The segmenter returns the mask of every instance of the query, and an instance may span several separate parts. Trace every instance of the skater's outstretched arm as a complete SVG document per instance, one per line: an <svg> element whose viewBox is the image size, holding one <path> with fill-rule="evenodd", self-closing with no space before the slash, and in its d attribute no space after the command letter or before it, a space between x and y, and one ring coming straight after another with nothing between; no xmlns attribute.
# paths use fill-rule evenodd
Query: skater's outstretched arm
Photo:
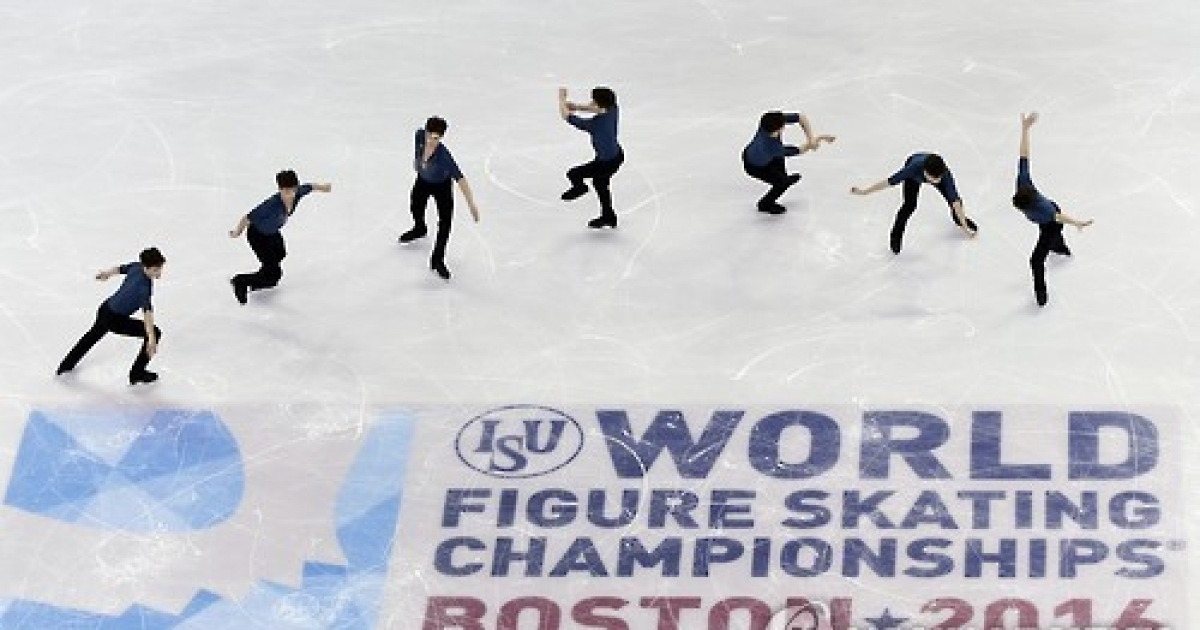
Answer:
<svg viewBox="0 0 1200 630"><path fill-rule="evenodd" d="M1020 157L1027 159L1030 157L1030 129L1037 120L1039 115L1035 112L1021 115L1022 129L1020 147Z"/></svg>
<svg viewBox="0 0 1200 630"><path fill-rule="evenodd" d="M1055 213L1054 218L1058 223L1074 226L1081 231L1086 227L1092 225L1094 221L1090 219L1086 220L1078 220L1064 213L1060 211Z"/></svg>
<svg viewBox="0 0 1200 630"><path fill-rule="evenodd" d="M806 136L806 143L800 147L801 153L816 150L822 142L831 143L836 140L836 136L830 135L818 135L814 132L811 124L808 118L805 114L799 114L799 123Z"/></svg>
<svg viewBox="0 0 1200 630"><path fill-rule="evenodd" d="M817 135L813 141L800 147L802 153L818 149L822 142L827 143L831 143L836 140L836 136L830 135Z"/></svg>
<svg viewBox="0 0 1200 630"><path fill-rule="evenodd" d="M573 112L584 112L594 114L604 113L606 109L593 103L587 103L583 104L571 102L567 100L568 89L560 87L558 92L560 116L566 121Z"/></svg>
<svg viewBox="0 0 1200 630"><path fill-rule="evenodd" d="M332 188L332 183L320 183L318 184L312 184L313 190L318 192L327 193L331 192Z"/></svg>
<svg viewBox="0 0 1200 630"><path fill-rule="evenodd" d="M95 275L95 279L99 281L104 281L115 275L120 274L120 268L118 267L120 266L106 269L100 271Z"/></svg>
<svg viewBox="0 0 1200 630"><path fill-rule="evenodd" d="M146 336L146 350L147 356L152 357L155 355L157 347L157 339L155 333L153 310L143 309L143 320Z"/></svg>
<svg viewBox="0 0 1200 630"><path fill-rule="evenodd" d="M248 215L243 215L233 230L230 230L229 234L231 238L237 238L246 230L250 223Z"/></svg>
<svg viewBox="0 0 1200 630"><path fill-rule="evenodd" d="M799 115L799 119L798 123L805 134L806 140L803 150L805 151L817 148L816 147L816 138L812 129L811 123L806 115L802 113Z"/></svg>
<svg viewBox="0 0 1200 630"><path fill-rule="evenodd" d="M480 214L473 196L473 194L466 177L461 177L457 182L461 192L468 205L469 210L476 224L480 221Z"/></svg>
<svg viewBox="0 0 1200 630"><path fill-rule="evenodd" d="M856 186L851 188L851 193L858 195L866 195L874 193L889 187L892 186L887 179L886 179L864 188Z"/></svg>
<svg viewBox="0 0 1200 630"><path fill-rule="evenodd" d="M962 199L958 199L950 204L953 213L961 230L969 237L975 237L976 231L971 229L968 223L968 219L963 206Z"/></svg>

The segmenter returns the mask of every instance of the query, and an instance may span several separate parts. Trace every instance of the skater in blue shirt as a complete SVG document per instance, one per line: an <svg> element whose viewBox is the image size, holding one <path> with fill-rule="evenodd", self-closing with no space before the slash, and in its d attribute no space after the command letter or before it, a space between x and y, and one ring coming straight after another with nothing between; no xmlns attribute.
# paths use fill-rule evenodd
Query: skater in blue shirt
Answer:
<svg viewBox="0 0 1200 630"><path fill-rule="evenodd" d="M417 174L410 196L410 208L414 222L413 227L399 237L399 243L407 243L427 235L425 212L430 196L434 198L438 214L438 227L429 267L444 280L449 280L451 276L444 259L452 224L454 202L451 181L457 182L475 222L479 222L480 216L470 187L450 152L442 141L449 125L444 119L435 116L428 119L423 129L417 129L415 136L414 168Z"/></svg>
<svg viewBox="0 0 1200 630"><path fill-rule="evenodd" d="M902 168L885 180L876 183L866 188L852 187L851 192L858 195L866 195L903 182L903 203L896 215L890 237L890 248L896 255L901 251L904 231L908 220L916 209L919 191L922 183L927 183L936 187L950 207L952 219L968 237L974 237L978 229L977 224L965 214L962 200L956 188L953 176L940 155L931 153L919 153L909 156Z"/></svg>
<svg viewBox="0 0 1200 630"><path fill-rule="evenodd" d="M1044 306L1049 301L1045 279L1045 261L1050 252L1062 255L1072 255L1063 236L1063 224L1069 224L1080 230L1092 224L1092 220L1077 220L1063 213L1056 203L1042 195L1034 186L1030 173L1030 130L1037 120L1037 112L1021 115L1022 132L1015 193L1012 200L1014 206L1024 214L1026 218L1039 226L1039 236L1030 258L1030 265L1033 277L1035 298L1039 306Z"/></svg>
<svg viewBox="0 0 1200 630"><path fill-rule="evenodd" d="M589 189L583 180L591 178L601 207L601 214L587 223L592 228L617 227L617 217L613 208L610 189L610 183L613 176L620 168L624 160L623 150L618 140L619 111L615 92L608 87L595 87L591 93L591 102L584 104L574 103L567 100L568 93L566 88L560 88L558 94L560 115L566 122L590 135L595 155L593 161L571 168L566 174L572 186L560 196L565 201L573 200L587 193ZM587 118L577 116L574 112L585 112L595 114Z"/></svg>
<svg viewBox="0 0 1200 630"><path fill-rule="evenodd" d="M265 200L249 213L243 216L233 230L229 232L230 238L237 238L245 231L248 243L260 262L260 269L253 273L239 274L230 279L235 297L240 304L247 304L247 291L276 287L283 274L280 262L286 257L286 248L281 229L295 211L299 201L314 190L327 193L331 191L331 183L300 185L296 172L287 170L278 173L275 180L280 191Z"/></svg>
<svg viewBox="0 0 1200 630"><path fill-rule="evenodd" d="M787 174L784 158L801 154L818 148L821 142L832 142L837 138L829 135L815 135L807 118L804 114L772 111L762 114L757 132L742 153L743 168L748 175L769 184L771 188L757 203L758 210L770 214L782 214L787 209L776 202L784 192L802 178L800 174ZM789 124L799 124L807 138L802 146L785 145L782 140L783 128Z"/></svg>
<svg viewBox="0 0 1200 630"><path fill-rule="evenodd" d="M162 330L155 326L152 305L153 281L160 278L166 260L157 248L148 248L140 253L138 261L99 271L95 276L96 280L104 281L117 274L124 274L123 282L116 292L98 307L94 324L79 340L62 361L57 369L56 374L60 375L73 370L86 353L109 332L143 339L142 345L128 375L130 384L149 383L157 380L157 374L146 369L150 360L156 353ZM143 315L142 321L132 318L133 313L141 308Z"/></svg>

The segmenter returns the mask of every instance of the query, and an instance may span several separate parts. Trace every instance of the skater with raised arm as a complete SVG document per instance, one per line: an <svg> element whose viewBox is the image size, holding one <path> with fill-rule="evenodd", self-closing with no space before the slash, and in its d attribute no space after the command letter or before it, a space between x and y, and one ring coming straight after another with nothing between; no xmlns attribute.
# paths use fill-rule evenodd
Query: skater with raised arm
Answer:
<svg viewBox="0 0 1200 630"><path fill-rule="evenodd" d="M851 193L859 195L868 195L888 187L903 183L903 203L897 212L890 236L890 248L894 254L899 254L902 248L903 237L907 222L916 209L921 183L927 183L936 187L950 207L951 220L969 237L974 237L978 230L977 224L966 215L961 198L956 188L953 175L940 155L932 153L918 153L909 156L901 169L886 179L864 188L852 186Z"/></svg>
<svg viewBox="0 0 1200 630"><path fill-rule="evenodd" d="M747 175L771 185L770 189L757 203L758 211L770 214L783 214L787 209L777 202L782 194L801 179L801 174L787 174L784 158L798 155L819 148L820 142L833 142L836 138L830 135L814 135L809 119L803 114L773 111L762 114L756 134L742 152L743 167ZM799 124L806 137L805 144L798 146L783 144L782 134L786 124Z"/></svg>
<svg viewBox="0 0 1200 630"><path fill-rule="evenodd" d="M1069 224L1080 230L1092 224L1092 220L1077 220L1062 212L1058 204L1042 195L1034 186L1030 173L1030 130L1039 117L1036 112L1020 116L1022 127L1017 171L1016 190L1012 200L1013 205L1024 214L1027 219L1039 226L1039 236L1029 260L1033 278L1035 299L1039 306L1043 306L1049 301L1045 278L1045 261L1050 252L1068 256L1072 255L1063 236L1064 224Z"/></svg>
<svg viewBox="0 0 1200 630"><path fill-rule="evenodd" d="M276 174L276 181L279 191L261 203L249 213L241 217L234 229L229 232L230 238L238 238L244 231L247 236L247 241L260 263L260 267L256 272L235 275L230 281L235 297L240 304L247 304L247 292L275 287L283 275L281 263L286 255L286 246L281 230L295 211L300 200L315 190L327 193L331 191L331 184L300 184L296 173L290 169Z"/></svg>
<svg viewBox="0 0 1200 630"><path fill-rule="evenodd" d="M122 283L115 293L98 307L93 325L78 341L58 366L56 374L60 375L72 371L89 350L109 332L125 336L139 337L143 340L141 348L131 367L128 377L130 385L155 382L157 374L146 369L150 360L156 353L162 332L155 324L152 305L153 281L160 278L166 260L157 248L148 248L141 252L137 261L99 271L95 276L96 280L104 281L118 274L125 275ZM141 308L143 315L143 320L133 319L132 314Z"/></svg>
<svg viewBox="0 0 1200 630"><path fill-rule="evenodd" d="M560 196L565 201L571 201L587 193L589 189L583 180L591 179L600 203L601 214L588 222L588 227L597 229L617 226L617 216L613 208L610 187L611 179L620 168L624 160L623 150L618 140L619 111L615 91L606 87L596 87L591 92L591 100L587 103L575 103L567 100L568 93L566 88L559 88L558 95L560 115L569 124L589 134L595 155L592 161L571 168L566 174L572 186ZM592 113L590 117L579 117L576 112Z"/></svg>
<svg viewBox="0 0 1200 630"><path fill-rule="evenodd" d="M428 119L424 127L416 131L415 142L414 169L418 173L410 194L410 207L414 226L399 237L399 243L408 243L425 236L427 232L425 213L429 198L434 197L438 215L438 226L429 267L444 280L450 280L451 274L445 263L445 253L452 225L454 202L451 181L457 183L475 222L479 222L480 216L469 183L462 173L449 150L442 141L449 126L444 119L435 116Z"/></svg>

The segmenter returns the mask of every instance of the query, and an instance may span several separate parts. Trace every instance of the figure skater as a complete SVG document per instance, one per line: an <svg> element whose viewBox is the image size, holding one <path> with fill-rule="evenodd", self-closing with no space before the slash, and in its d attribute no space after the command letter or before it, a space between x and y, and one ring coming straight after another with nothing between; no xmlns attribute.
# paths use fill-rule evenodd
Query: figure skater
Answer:
<svg viewBox="0 0 1200 630"><path fill-rule="evenodd" d="M143 340L141 348L131 367L128 377L131 385L154 382L158 378L157 374L146 369L151 358L155 355L162 333L155 324L151 299L153 291L153 281L160 278L166 261L158 249L153 247L141 251L138 261L99 271L95 276L96 280L104 281L117 274L124 274L124 278L118 290L98 307L94 323L67 354L57 369L56 374L60 375L72 371L87 352L109 332L125 336L139 337ZM138 309L142 309L143 319L139 320L130 317Z"/></svg>
<svg viewBox="0 0 1200 630"><path fill-rule="evenodd" d="M247 241L260 263L260 269L253 273L239 274L230 279L235 297L240 304L247 304L247 292L275 287L283 275L281 262L286 255L286 246L281 230L294 212L299 201L314 190L327 193L331 191L331 183L300 185L296 172L287 169L275 175L279 192L266 199L250 212L241 218L235 228L229 232L230 237L236 238L246 231Z"/></svg>
<svg viewBox="0 0 1200 630"><path fill-rule="evenodd" d="M610 183L613 176L620 168L624 160L623 150L618 140L619 109L615 92L608 87L595 87L591 93L591 102L584 104L573 103L567 100L567 88L559 88L558 95L560 115L569 124L589 134L595 155L592 161L571 168L566 174L572 186L560 196L565 201L571 201L587 193L589 189L583 180L591 178L600 203L601 215L587 222L590 228L617 227L617 217L613 208L610 189ZM575 112L587 112L595 115L585 118L575 115Z"/></svg>

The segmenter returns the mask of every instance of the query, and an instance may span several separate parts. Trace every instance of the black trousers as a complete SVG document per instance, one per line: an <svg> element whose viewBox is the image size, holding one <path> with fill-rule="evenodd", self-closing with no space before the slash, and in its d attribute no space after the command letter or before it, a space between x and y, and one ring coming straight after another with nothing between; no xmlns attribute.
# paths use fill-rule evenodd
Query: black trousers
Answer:
<svg viewBox="0 0 1200 630"><path fill-rule="evenodd" d="M234 281L245 286L250 290L255 290L276 287L283 274L281 263L286 256L286 247L281 231L273 234L264 234L251 225L247 231L247 240L252 250L260 262L260 268L256 272L248 274L240 274L234 277Z"/></svg>
<svg viewBox="0 0 1200 630"><path fill-rule="evenodd" d="M898 245L902 240L907 222L916 209L921 184L913 180L903 180L903 202L896 215L891 233L892 242ZM954 211L950 205L950 216L953 222L958 226L962 225ZM968 218L968 227L976 229L975 223Z"/></svg>
<svg viewBox="0 0 1200 630"><path fill-rule="evenodd" d="M1064 225L1056 221L1051 221L1046 223L1039 224L1039 237L1030 257L1030 265L1032 272L1035 292L1042 294L1046 293L1045 272L1045 261L1049 253L1053 252L1069 256L1070 251L1067 246L1063 235Z"/></svg>
<svg viewBox="0 0 1200 630"><path fill-rule="evenodd" d="M590 162L571 168L566 174L573 187L580 187L584 185L584 179L591 179L601 206L601 216L615 219L616 215L613 208L610 187L611 179L620 168L624 160L623 151L614 158L607 160L596 159Z"/></svg>
<svg viewBox="0 0 1200 630"><path fill-rule="evenodd" d="M430 258L431 266L444 265L444 258L452 226L454 203L451 179L441 183L429 183L417 176L412 189L410 207L415 227L422 231L426 231L425 211L430 197L435 201L438 217L438 224L433 251Z"/></svg>
<svg viewBox="0 0 1200 630"><path fill-rule="evenodd" d="M95 321L92 326L79 340L62 361L59 369L62 371L73 370L86 353L109 332L125 336L143 338L142 347L130 370L131 375L144 371L150 360L146 350L146 334L144 321L113 312L105 301L98 307ZM154 330L157 339L161 340L161 330L155 325Z"/></svg>
<svg viewBox="0 0 1200 630"><path fill-rule="evenodd" d="M774 204L791 185L783 157L774 158L764 166L756 166L747 161L743 154L743 164L745 172L750 176L771 185L769 191L757 202L760 208Z"/></svg>

